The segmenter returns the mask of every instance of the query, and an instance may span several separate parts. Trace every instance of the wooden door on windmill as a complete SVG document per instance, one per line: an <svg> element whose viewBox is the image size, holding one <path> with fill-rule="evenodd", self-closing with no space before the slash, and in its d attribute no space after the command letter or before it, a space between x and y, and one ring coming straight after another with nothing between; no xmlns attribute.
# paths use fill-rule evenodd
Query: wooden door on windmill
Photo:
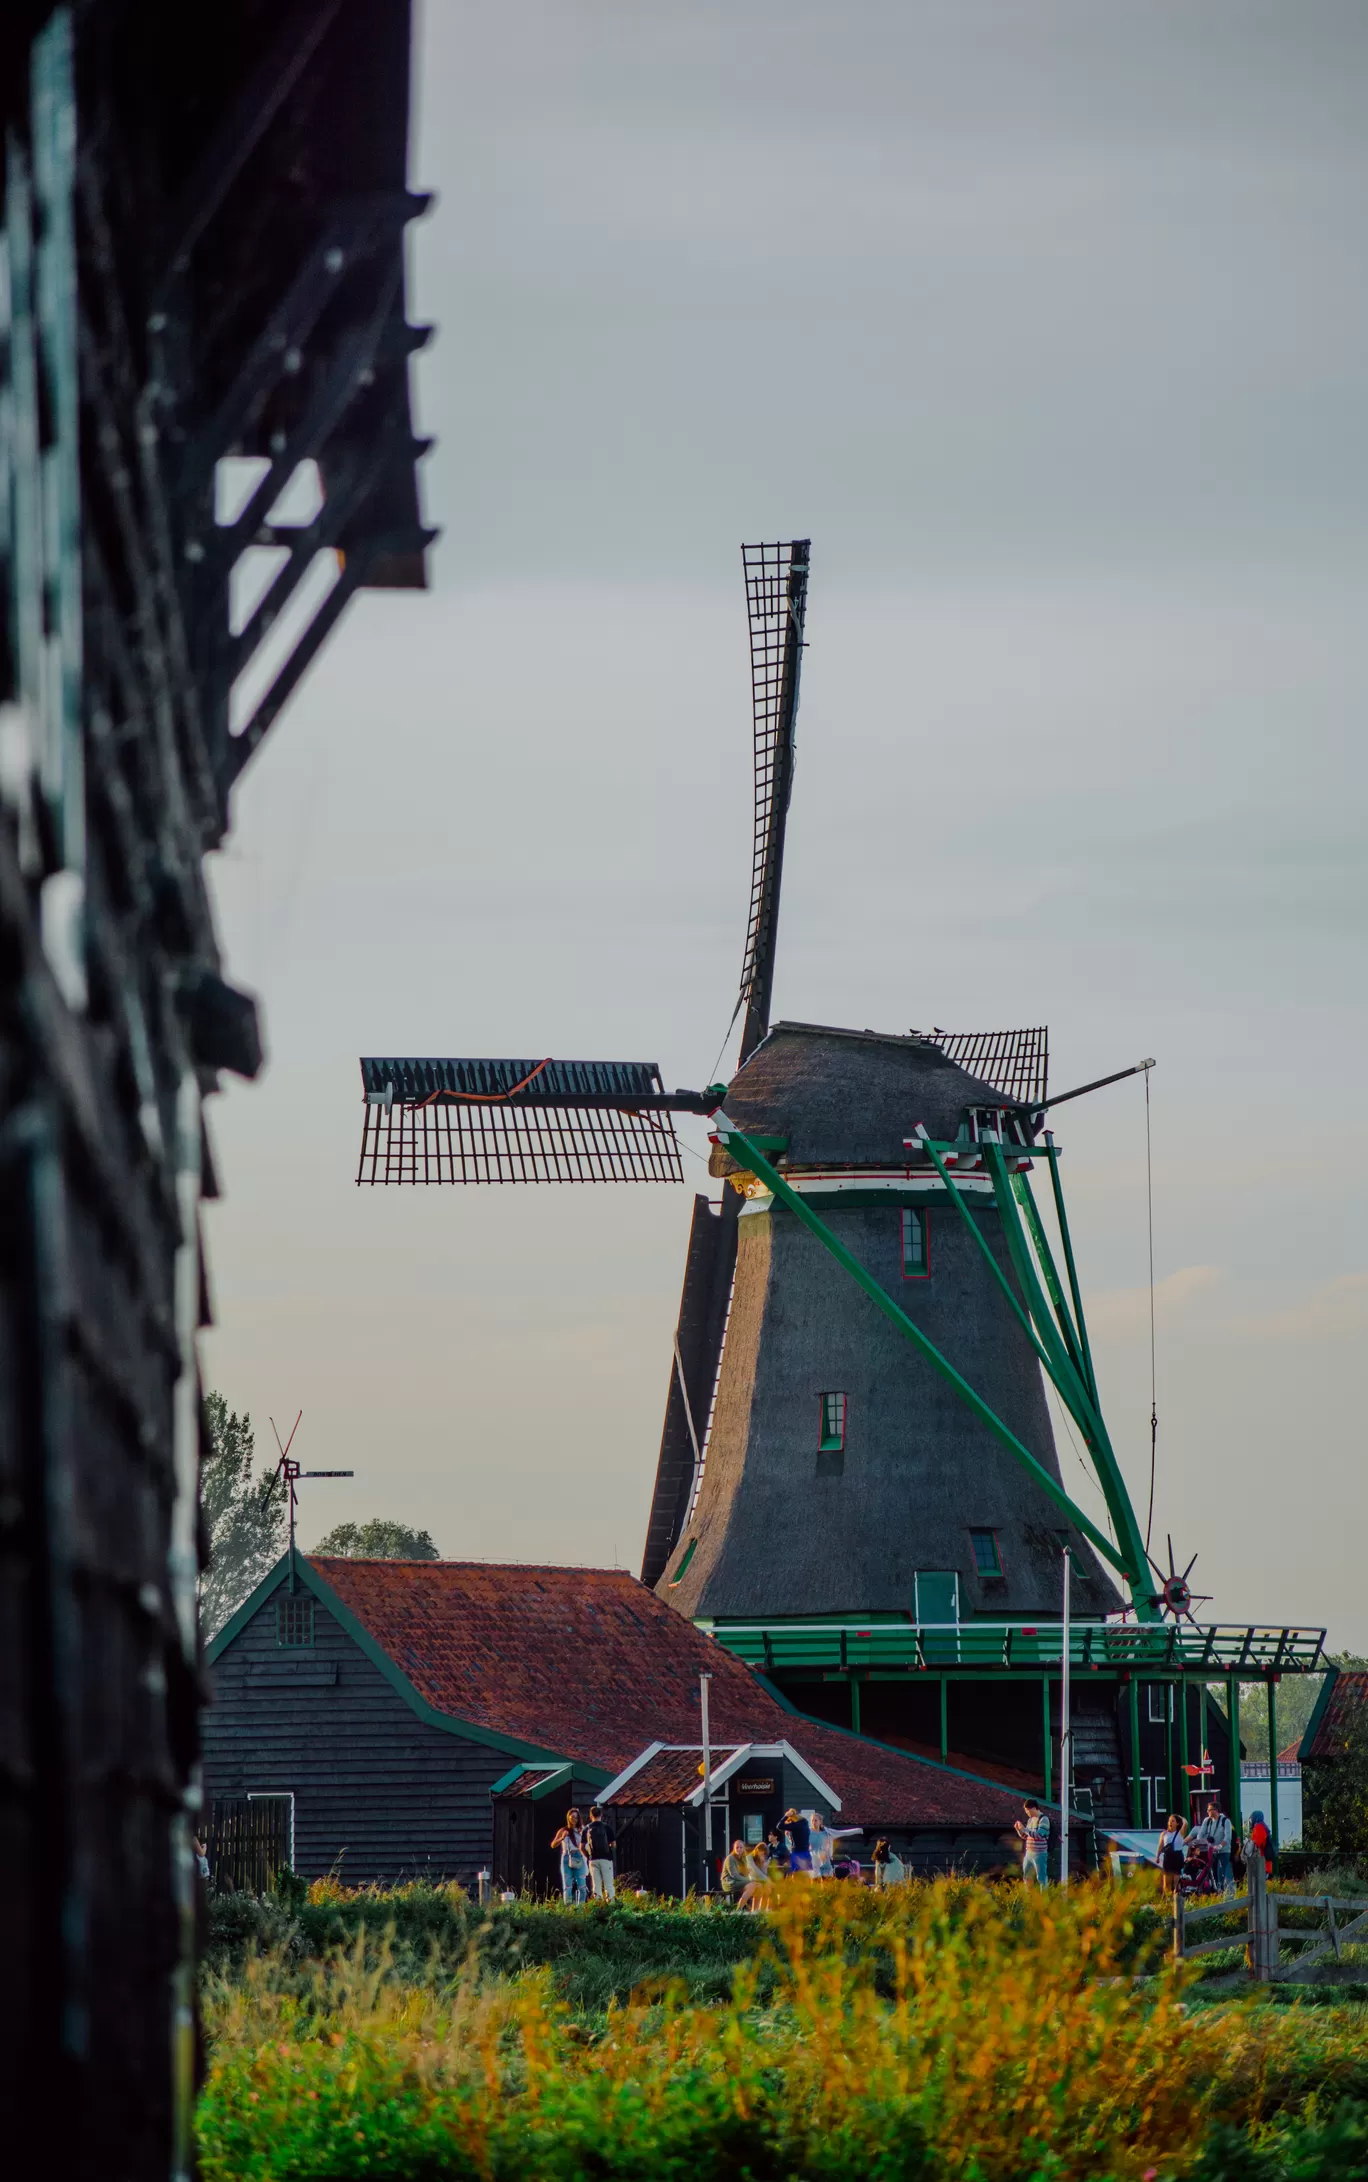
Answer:
<svg viewBox="0 0 1368 2182"><path fill-rule="evenodd" d="M918 1571L914 1577L915 1599L915 1616L920 1632L923 1655L928 1664L954 1663L958 1659L959 1585L958 1573L953 1571Z"/></svg>

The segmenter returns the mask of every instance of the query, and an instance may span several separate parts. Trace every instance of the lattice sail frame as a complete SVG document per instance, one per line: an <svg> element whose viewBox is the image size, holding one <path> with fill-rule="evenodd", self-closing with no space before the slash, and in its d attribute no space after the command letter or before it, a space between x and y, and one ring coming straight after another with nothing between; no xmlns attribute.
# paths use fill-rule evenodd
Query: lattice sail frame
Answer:
<svg viewBox="0 0 1368 2182"><path fill-rule="evenodd" d="M747 1002L755 985L762 943L770 940L778 890L777 848L791 788L793 732L797 709L810 553L809 540L742 546L750 638L754 742L754 828L752 881L739 1004Z"/></svg>
<svg viewBox="0 0 1368 2182"><path fill-rule="evenodd" d="M659 1070L654 1063L365 1058L361 1063L365 1104L358 1186L558 1182L683 1182L681 1157L671 1112L652 1106L632 1107L632 1097L653 1101L664 1096Z"/></svg>
<svg viewBox="0 0 1368 2182"><path fill-rule="evenodd" d="M937 1030L930 1035L946 1056L970 1074L992 1085L1014 1103L1026 1106L1043 1104L1047 1097L1048 1055L1048 1028L1044 1025L1026 1029L973 1033L956 1033Z"/></svg>

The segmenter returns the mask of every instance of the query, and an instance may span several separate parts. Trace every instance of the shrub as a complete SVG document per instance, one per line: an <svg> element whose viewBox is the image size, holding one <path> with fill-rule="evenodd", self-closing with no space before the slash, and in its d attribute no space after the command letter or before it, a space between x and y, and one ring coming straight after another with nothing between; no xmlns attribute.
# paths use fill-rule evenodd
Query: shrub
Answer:
<svg viewBox="0 0 1368 2182"><path fill-rule="evenodd" d="M1249 2011L1183 2013L1181 1980L1167 1973L1141 1988L1131 1973L1159 1966L1165 1928L1127 1888L1002 1895L969 1882L946 1882L885 1894L793 1884L769 1919L651 1916L658 1931L688 1924L706 1945L749 1925L753 1955L731 1971L727 2002L705 2007L657 1980L589 2022L558 1999L549 1968L494 1975L475 1926L460 1969L434 1962L421 1981L396 1978L391 1941L377 1946L366 1931L303 1978L276 1957L249 1962L238 1976L211 1981L206 2010L214 2051L199 2127L205 2180L358 2176L524 2178L722 2176L879 2182L947 2175L973 2182L1125 2182L1180 2174L1235 2044L1248 2079L1237 2119L1263 2112L1259 2028ZM593 1921L582 1913L551 1928L591 1946ZM524 1934L545 1914L528 1905L519 1912Z"/></svg>

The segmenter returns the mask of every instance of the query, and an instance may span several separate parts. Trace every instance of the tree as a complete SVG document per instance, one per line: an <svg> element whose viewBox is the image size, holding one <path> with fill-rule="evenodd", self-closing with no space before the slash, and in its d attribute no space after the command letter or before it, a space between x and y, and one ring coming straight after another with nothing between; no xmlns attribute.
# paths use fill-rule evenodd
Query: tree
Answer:
<svg viewBox="0 0 1368 2182"><path fill-rule="evenodd" d="M317 1555L326 1556L424 1561L433 1561L442 1557L428 1530L416 1530L395 1521L377 1518L361 1524L343 1523L336 1526L312 1549Z"/></svg>
<svg viewBox="0 0 1368 2182"><path fill-rule="evenodd" d="M1324 1678L1321 1674L1302 1676L1284 1675L1278 1687L1276 1704L1278 1737L1281 1750L1301 1741L1321 1693ZM1268 1744L1266 1684L1259 1682L1240 1685L1241 1708L1240 1727L1246 1760L1268 1762ZM1368 1662L1347 1652L1324 1655L1339 1668L1362 1670Z"/></svg>
<svg viewBox="0 0 1368 2182"><path fill-rule="evenodd" d="M1303 1768L1304 1804L1303 1845L1329 1855L1360 1856L1368 1849L1368 1713L1357 1704L1342 1713L1335 1727L1318 1735L1318 1745L1330 1742L1330 1752ZM1361 1674L1368 1669L1368 1660L1354 1654L1331 1655L1340 1669Z"/></svg>
<svg viewBox="0 0 1368 2182"><path fill-rule="evenodd" d="M283 1489L274 1484L274 1470L264 1467L253 1477L254 1437L249 1416L230 1412L222 1395L210 1390L203 1402L210 1446L201 1468L201 1500L209 1540L209 1559L200 1581L200 1621L206 1640L216 1635L286 1549L287 1513Z"/></svg>

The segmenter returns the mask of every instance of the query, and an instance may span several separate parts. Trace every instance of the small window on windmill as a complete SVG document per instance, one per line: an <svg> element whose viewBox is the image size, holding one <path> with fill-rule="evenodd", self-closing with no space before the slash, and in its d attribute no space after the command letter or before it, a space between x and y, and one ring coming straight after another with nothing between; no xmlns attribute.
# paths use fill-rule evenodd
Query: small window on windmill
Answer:
<svg viewBox="0 0 1368 2182"><path fill-rule="evenodd" d="M846 1424L847 1395L842 1392L831 1392L820 1395L820 1423L819 1452L835 1452L843 1450Z"/></svg>
<svg viewBox="0 0 1368 2182"><path fill-rule="evenodd" d="M276 1620L276 1640L278 1648L306 1648L314 1645L314 1598L309 1594L287 1593L277 1597Z"/></svg>
<svg viewBox="0 0 1368 2182"><path fill-rule="evenodd" d="M979 1107L971 1110L971 1135L975 1141L1001 1143L1003 1115L1001 1109Z"/></svg>
<svg viewBox="0 0 1368 2182"><path fill-rule="evenodd" d="M926 1212L916 1208L904 1207L901 1212L902 1271L904 1279L916 1279L929 1277L929 1243L928 1216Z"/></svg>
<svg viewBox="0 0 1368 2182"><path fill-rule="evenodd" d="M1147 1704L1148 1720L1153 1723L1165 1723L1173 1717L1172 1690L1170 1685L1159 1683L1150 1683L1148 1687Z"/></svg>
<svg viewBox="0 0 1368 2182"><path fill-rule="evenodd" d="M981 1577L996 1578L1004 1574L997 1534L992 1529L971 1529L970 1536L976 1573Z"/></svg>

